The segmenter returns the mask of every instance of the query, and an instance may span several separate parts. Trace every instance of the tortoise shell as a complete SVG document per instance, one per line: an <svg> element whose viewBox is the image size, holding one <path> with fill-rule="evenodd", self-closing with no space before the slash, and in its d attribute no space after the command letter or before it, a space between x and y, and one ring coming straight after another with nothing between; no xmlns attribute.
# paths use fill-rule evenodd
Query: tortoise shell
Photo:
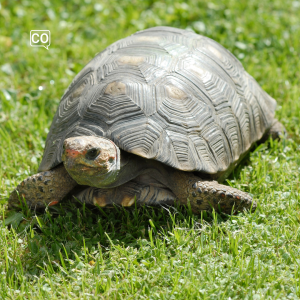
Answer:
<svg viewBox="0 0 300 300"><path fill-rule="evenodd" d="M148 159L154 159L180 170L214 174L225 171L241 157L272 125L276 103L244 69L240 62L227 50L215 41L189 31L167 27L157 27L138 32L111 45L92 59L75 78L62 97L47 137L45 151L38 171L47 171L62 162L63 143L66 138L85 135L103 136L110 139L121 149Z"/></svg>

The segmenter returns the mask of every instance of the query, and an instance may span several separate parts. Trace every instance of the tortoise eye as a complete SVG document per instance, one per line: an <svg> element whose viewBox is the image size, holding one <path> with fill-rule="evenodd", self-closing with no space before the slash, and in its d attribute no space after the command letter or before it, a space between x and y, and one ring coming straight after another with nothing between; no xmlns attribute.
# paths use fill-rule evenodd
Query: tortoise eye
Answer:
<svg viewBox="0 0 300 300"><path fill-rule="evenodd" d="M96 148L91 148L93 149L88 150L85 157L90 160L93 160L99 155L100 151L100 150Z"/></svg>

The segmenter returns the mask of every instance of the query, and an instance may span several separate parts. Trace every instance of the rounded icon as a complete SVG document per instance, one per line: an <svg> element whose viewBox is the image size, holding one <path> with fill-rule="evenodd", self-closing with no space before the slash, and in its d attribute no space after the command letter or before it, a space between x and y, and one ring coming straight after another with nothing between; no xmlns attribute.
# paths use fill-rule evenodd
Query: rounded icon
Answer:
<svg viewBox="0 0 300 300"><path fill-rule="evenodd" d="M49 50L48 47L50 46L51 40L51 35L50 30L31 30L30 33L30 46L35 47L43 47Z"/></svg>

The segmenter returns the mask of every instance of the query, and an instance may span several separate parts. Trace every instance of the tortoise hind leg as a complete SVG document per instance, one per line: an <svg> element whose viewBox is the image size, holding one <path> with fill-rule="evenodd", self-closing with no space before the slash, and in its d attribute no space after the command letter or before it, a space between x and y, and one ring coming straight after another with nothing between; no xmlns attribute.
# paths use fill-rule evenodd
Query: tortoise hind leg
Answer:
<svg viewBox="0 0 300 300"><path fill-rule="evenodd" d="M272 126L269 130L267 136L271 136L273 140L274 139L279 139L287 136L287 132L283 124L281 123L276 119L274 119L274 122Z"/></svg>
<svg viewBox="0 0 300 300"><path fill-rule="evenodd" d="M85 203L103 207L107 206L110 207L114 205L118 205L128 207L134 205L136 200L137 205L150 205L155 206L163 204L168 205L173 205L176 198L174 194L168 189L151 185L147 185L132 181L130 181L118 187L106 189L92 187L88 187L74 194L74 197L80 201Z"/></svg>
<svg viewBox="0 0 300 300"><path fill-rule="evenodd" d="M52 205L56 204L68 194L77 184L66 171L65 167L61 164L52 170L35 174L27 178L19 184L15 190L11 193L9 198L8 203L9 208L18 207L20 206L20 200L25 199L28 207L31 208L43 208L48 205Z"/></svg>
<svg viewBox="0 0 300 300"><path fill-rule="evenodd" d="M220 184L216 181L197 181L191 186L195 191L190 199L192 209L196 212L200 210L210 210L213 208L219 212L223 212L229 214L233 212L239 211L243 212L245 209L254 212L257 205L249 194L232 187Z"/></svg>
<svg viewBox="0 0 300 300"><path fill-rule="evenodd" d="M200 178L192 174L181 171L176 171L174 172L170 172L171 186L170 186L173 192L178 198L181 204L186 204L189 202L194 213L204 210L212 210L213 207L217 211L221 211L230 214L234 211L244 211L244 209L254 211L257 205L249 194L232 187L220 184L216 181L203 180Z"/></svg>

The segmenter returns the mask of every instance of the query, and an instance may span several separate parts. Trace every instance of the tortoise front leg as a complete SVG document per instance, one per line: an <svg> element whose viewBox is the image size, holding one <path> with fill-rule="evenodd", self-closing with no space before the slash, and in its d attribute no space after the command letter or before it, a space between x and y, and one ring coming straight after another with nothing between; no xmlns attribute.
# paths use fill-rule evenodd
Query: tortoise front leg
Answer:
<svg viewBox="0 0 300 300"><path fill-rule="evenodd" d="M43 208L49 205L55 205L69 193L77 184L75 180L73 180L66 170L62 164L49 171L43 172L30 176L20 183L17 187L11 194L8 201L9 208L20 206L20 200L25 199L28 207L33 208Z"/></svg>
<svg viewBox="0 0 300 300"><path fill-rule="evenodd" d="M204 181L192 174L179 171L175 171L172 175L172 190L182 204L187 204L188 200L194 213L196 213L202 210L210 210L213 208L217 211L221 211L230 214L234 211L242 211L245 209L254 211L256 208L256 204L250 195L235 188L220 184L216 181Z"/></svg>
<svg viewBox="0 0 300 300"><path fill-rule="evenodd" d="M90 204L102 207L111 207L114 205L118 205L128 207L134 205L135 201L138 206L143 205L148 205L155 206L164 204L167 205L174 205L176 198L174 194L169 190L167 188L163 188L151 185L143 184L134 181L130 181L118 187L105 189L101 188L89 187L83 189L74 194L73 196L80 201L84 203Z"/></svg>

